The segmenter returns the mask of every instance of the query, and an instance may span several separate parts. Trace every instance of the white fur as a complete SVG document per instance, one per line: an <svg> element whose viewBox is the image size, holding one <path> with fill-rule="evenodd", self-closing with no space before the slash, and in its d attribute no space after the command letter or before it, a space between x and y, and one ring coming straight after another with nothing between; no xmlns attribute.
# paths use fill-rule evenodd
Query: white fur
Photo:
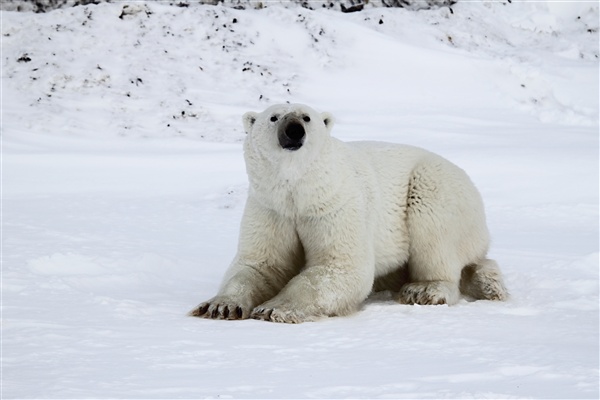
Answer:
<svg viewBox="0 0 600 400"><path fill-rule="evenodd" d="M225 277L218 295L191 312L195 316L225 319L255 318L281 322L299 323L327 316L344 315L354 312L374 288L398 291L398 301L410 304L454 304L460 299L460 291L473 298L504 300L507 296L498 266L486 257L489 239L481 197L464 171L438 155L412 146L372 142L345 143L329 136L334 119L327 113L321 114L304 105L275 105L260 113L245 113L243 120L247 135L244 147L250 188L241 228L238 252ZM306 132L304 144L296 151L282 149L277 138L278 126L285 117L300 118L310 117L310 122L302 122ZM394 277L406 266L409 272L404 280Z"/></svg>

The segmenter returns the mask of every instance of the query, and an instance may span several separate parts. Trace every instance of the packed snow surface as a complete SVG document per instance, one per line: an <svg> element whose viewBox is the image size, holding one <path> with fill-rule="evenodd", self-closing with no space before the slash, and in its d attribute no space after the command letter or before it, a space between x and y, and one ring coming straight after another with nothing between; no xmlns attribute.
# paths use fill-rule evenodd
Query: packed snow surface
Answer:
<svg viewBox="0 0 600 400"><path fill-rule="evenodd" d="M599 398L598 86L598 2L521 2L489 3L466 2L435 10L372 9L352 14L281 6L246 11L210 6L175 7L157 3L117 3L58 10L43 15L2 11L2 398ZM247 191L242 152L242 113L286 101L304 103L337 116L333 134L344 140L380 140L418 145L439 153L467 170L483 194L493 241L490 256L501 264L511 296L508 302L462 301L456 306L408 306L395 303L389 293L371 297L356 315L297 325L283 325L250 320L231 322L189 318L186 311L214 295L236 249L237 233Z"/></svg>

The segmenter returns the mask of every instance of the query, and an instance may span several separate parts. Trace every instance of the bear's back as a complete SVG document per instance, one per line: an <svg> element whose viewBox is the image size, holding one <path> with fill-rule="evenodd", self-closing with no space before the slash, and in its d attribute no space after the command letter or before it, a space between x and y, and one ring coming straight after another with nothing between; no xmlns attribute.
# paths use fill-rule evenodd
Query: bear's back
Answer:
<svg viewBox="0 0 600 400"><path fill-rule="evenodd" d="M370 141L357 141L355 142L347 142L347 145L354 150L362 154L372 166L383 184L390 184L396 186L407 182L415 165L420 161L429 158L441 158L433 153L418 147L408 145L384 142Z"/></svg>

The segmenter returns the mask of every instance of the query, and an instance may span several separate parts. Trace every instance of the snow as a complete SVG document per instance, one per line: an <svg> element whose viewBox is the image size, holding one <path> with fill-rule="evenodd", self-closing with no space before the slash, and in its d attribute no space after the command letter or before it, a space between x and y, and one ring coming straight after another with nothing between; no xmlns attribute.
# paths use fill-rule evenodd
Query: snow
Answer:
<svg viewBox="0 0 600 400"><path fill-rule="evenodd" d="M599 398L598 77L598 2L515 2L510 4L464 2L436 10L370 9L352 14L279 6L247 11L201 5L182 8L154 3L109 4L63 9L40 15L2 11L2 398ZM336 116L334 135L345 140L382 140L418 145L437 152L466 169L484 196L493 243L490 255L501 264L512 297L505 303L462 301L453 307L398 305L387 293L371 297L356 315L297 325L282 325L251 320L230 322L188 318L186 312L215 293L236 248L239 224L247 191L241 144L243 112L286 101L306 103Z"/></svg>

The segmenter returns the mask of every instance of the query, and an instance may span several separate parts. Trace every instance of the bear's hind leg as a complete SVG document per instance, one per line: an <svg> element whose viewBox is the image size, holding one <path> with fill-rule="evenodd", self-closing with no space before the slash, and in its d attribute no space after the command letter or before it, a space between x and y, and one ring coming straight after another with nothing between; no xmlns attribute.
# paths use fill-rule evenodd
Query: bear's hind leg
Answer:
<svg viewBox="0 0 600 400"><path fill-rule="evenodd" d="M458 302L460 298L459 281L462 264L456 258L453 251L444 246L443 240L431 240L433 236L430 232L430 241L419 244L413 244L408 265L409 282L403 285L399 293L399 302L404 304L437 305L445 304L452 305Z"/></svg>
<svg viewBox="0 0 600 400"><path fill-rule="evenodd" d="M452 254L452 251L445 250L446 246L442 246L442 242L434 240L422 246L416 244L412 246L412 253L408 263L409 281L400 289L398 301L404 304L435 305L452 305L458 302L460 298L459 286L461 265Z"/></svg>
<svg viewBox="0 0 600 400"><path fill-rule="evenodd" d="M459 284L463 267L485 257L489 241L481 197L465 173L457 167L445 160L433 155L424 159L414 167L409 182L407 197L407 225L410 242L408 267L411 282L403 286L400 292L399 301L403 303L428 305L433 304L456 304L460 298Z"/></svg>
<svg viewBox="0 0 600 400"><path fill-rule="evenodd" d="M501 272L496 262L490 259L486 259L476 264L467 265L462 271L460 285L460 292L477 300L494 300L503 301L508 298L508 292L504 284Z"/></svg>

